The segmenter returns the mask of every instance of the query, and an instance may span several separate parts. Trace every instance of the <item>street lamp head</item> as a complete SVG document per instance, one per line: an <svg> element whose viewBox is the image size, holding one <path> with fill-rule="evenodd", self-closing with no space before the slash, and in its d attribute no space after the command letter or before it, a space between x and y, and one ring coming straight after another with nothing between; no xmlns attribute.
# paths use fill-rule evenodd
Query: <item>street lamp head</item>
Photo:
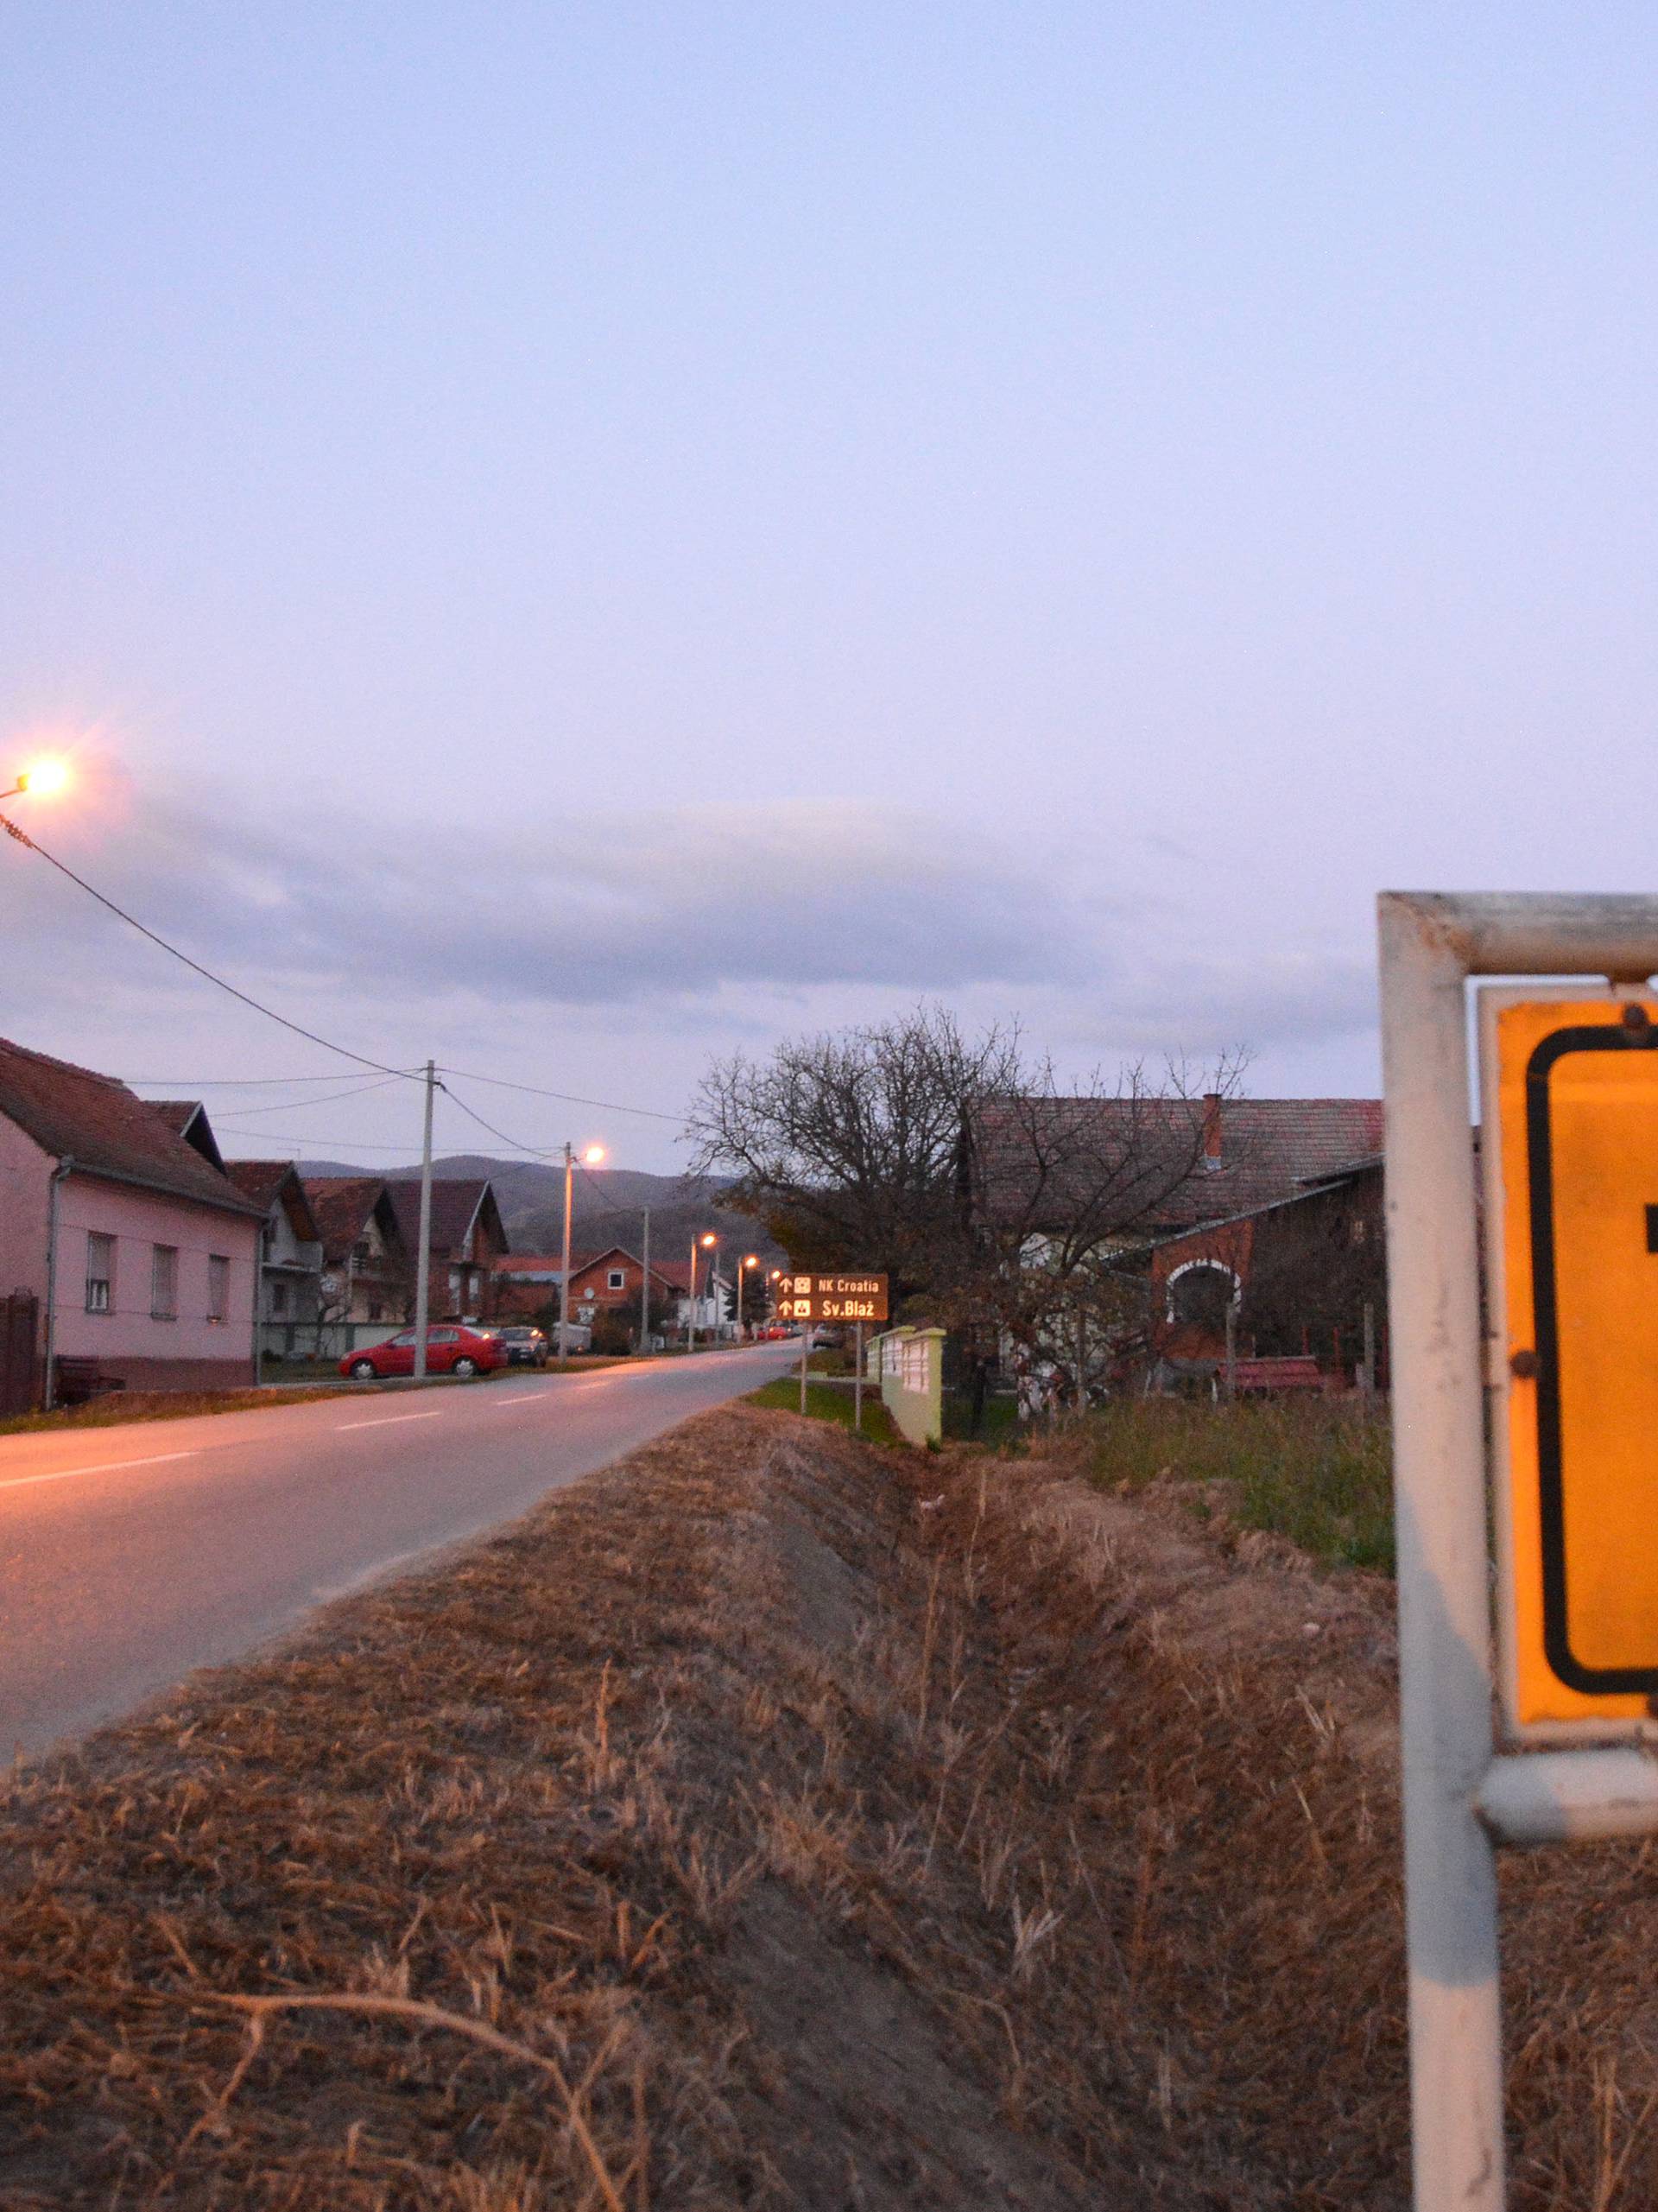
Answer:
<svg viewBox="0 0 1658 2212"><path fill-rule="evenodd" d="M67 789L72 776L67 763L55 757L47 757L35 761L17 775L16 791L38 798L51 798L60 795Z"/></svg>
<svg viewBox="0 0 1658 2212"><path fill-rule="evenodd" d="M596 1165L606 1157L605 1148L600 1144L594 1144L586 1147L582 1153L582 1159L586 1165Z"/></svg>
<svg viewBox="0 0 1658 2212"><path fill-rule="evenodd" d="M750 1254L744 1257L742 1264L745 1269L752 1269L760 1264L756 1255Z"/></svg>
<svg viewBox="0 0 1658 2212"><path fill-rule="evenodd" d="M699 1239L699 1244L705 1247L712 1247L718 1242L718 1238L715 1233L705 1233Z"/></svg>

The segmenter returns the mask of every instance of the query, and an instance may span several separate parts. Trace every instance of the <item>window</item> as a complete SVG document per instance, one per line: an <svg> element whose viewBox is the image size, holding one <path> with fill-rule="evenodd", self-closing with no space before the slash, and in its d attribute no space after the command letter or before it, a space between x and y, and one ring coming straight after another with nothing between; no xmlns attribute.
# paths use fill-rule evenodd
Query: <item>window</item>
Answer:
<svg viewBox="0 0 1658 2212"><path fill-rule="evenodd" d="M383 1305L382 1301L371 1298L369 1302L368 1319L370 1324L380 1322L383 1318Z"/></svg>
<svg viewBox="0 0 1658 2212"><path fill-rule="evenodd" d="M225 1324L228 1320L230 1261L226 1256L210 1255L208 1260L207 1319L210 1323Z"/></svg>
<svg viewBox="0 0 1658 2212"><path fill-rule="evenodd" d="M443 1344L454 1343L459 1341L459 1332L453 1328L438 1328L428 1330L428 1342L432 1344Z"/></svg>
<svg viewBox="0 0 1658 2212"><path fill-rule="evenodd" d="M268 1222L262 1227L261 1235L262 1258L267 1262L271 1258L275 1245L275 1232L274 1225Z"/></svg>
<svg viewBox="0 0 1658 2212"><path fill-rule="evenodd" d="M112 1310L115 1239L112 1236L88 1232L85 1293L85 1310L90 1313L107 1314Z"/></svg>
<svg viewBox="0 0 1658 2212"><path fill-rule="evenodd" d="M626 1282L625 1272L623 1269L612 1269L608 1271L607 1282L610 1290L620 1290L625 1288Z"/></svg>
<svg viewBox="0 0 1658 2212"><path fill-rule="evenodd" d="M177 1318L177 1275L178 1251L176 1247L157 1245L152 1247L151 1318L172 1321Z"/></svg>
<svg viewBox="0 0 1658 2212"><path fill-rule="evenodd" d="M366 1265L370 1260L371 1255L370 1241L365 1238L359 1240L353 1245L351 1258L354 1264L359 1266Z"/></svg>
<svg viewBox="0 0 1658 2212"><path fill-rule="evenodd" d="M390 1341L393 1346L399 1348L408 1348L414 1345L415 1338L414 1330L408 1330L395 1336Z"/></svg>
<svg viewBox="0 0 1658 2212"><path fill-rule="evenodd" d="M273 1316L284 1316L288 1311L288 1286L285 1281L278 1280L271 1284L270 1310Z"/></svg>

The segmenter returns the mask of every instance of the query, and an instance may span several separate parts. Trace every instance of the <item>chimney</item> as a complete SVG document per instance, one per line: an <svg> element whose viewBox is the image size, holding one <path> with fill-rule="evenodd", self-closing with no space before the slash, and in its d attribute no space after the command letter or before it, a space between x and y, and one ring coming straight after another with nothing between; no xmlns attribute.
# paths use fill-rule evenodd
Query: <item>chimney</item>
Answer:
<svg viewBox="0 0 1658 2212"><path fill-rule="evenodd" d="M1207 1171L1216 1171L1222 1166L1222 1103L1219 1093L1212 1092L1203 1094L1203 1167Z"/></svg>

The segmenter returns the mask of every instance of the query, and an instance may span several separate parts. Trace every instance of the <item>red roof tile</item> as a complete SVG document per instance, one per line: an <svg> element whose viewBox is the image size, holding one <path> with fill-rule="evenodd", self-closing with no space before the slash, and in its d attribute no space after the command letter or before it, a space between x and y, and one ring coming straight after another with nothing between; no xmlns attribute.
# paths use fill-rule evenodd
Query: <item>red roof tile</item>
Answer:
<svg viewBox="0 0 1658 2212"><path fill-rule="evenodd" d="M1378 1155L1383 1143L1383 1102L1375 1099L1228 1099L1215 1102L1111 1098L1032 1100L982 1109L975 1122L976 1185L981 1201L991 1208L1023 1203L1046 1140L1052 1169L1051 1196L1036 1203L1051 1209L1055 1226L1063 1216L1070 1177L1098 1178L1114 1154L1121 1159L1121 1194L1113 1194L1122 1226L1152 1234L1173 1233L1277 1201ZM1220 1140L1213 1164L1203 1157L1206 1119ZM1046 1214L1033 1226L1048 1226Z"/></svg>
<svg viewBox="0 0 1658 2212"><path fill-rule="evenodd" d="M0 1110L54 1159L73 1161L78 1169L243 1215L260 1212L155 1109L116 1080L0 1040Z"/></svg>

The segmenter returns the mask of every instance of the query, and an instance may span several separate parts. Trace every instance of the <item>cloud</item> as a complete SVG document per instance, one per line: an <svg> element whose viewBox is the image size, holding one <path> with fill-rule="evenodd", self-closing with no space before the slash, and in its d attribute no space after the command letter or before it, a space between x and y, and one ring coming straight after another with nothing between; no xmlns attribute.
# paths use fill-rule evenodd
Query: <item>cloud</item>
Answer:
<svg viewBox="0 0 1658 2212"><path fill-rule="evenodd" d="M578 1006L695 1000L734 991L860 986L933 992L1080 978L1091 966L1087 931L1038 871L967 847L958 835L917 813L855 800L756 802L575 818L490 833L410 821L395 801L357 816L259 821L226 800L128 795L128 804L78 825L66 814L41 833L69 865L188 953L249 988L280 982L287 1004L307 987L410 999L457 994L487 1003ZM61 954L108 965L121 925L19 852L0 877L0 924L14 941L48 930Z"/></svg>

